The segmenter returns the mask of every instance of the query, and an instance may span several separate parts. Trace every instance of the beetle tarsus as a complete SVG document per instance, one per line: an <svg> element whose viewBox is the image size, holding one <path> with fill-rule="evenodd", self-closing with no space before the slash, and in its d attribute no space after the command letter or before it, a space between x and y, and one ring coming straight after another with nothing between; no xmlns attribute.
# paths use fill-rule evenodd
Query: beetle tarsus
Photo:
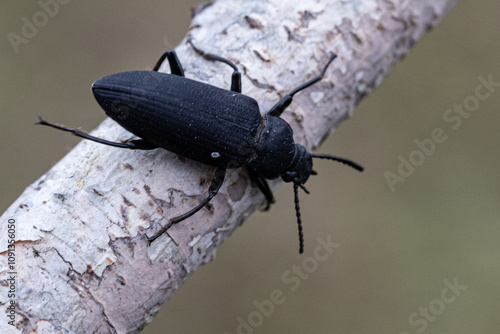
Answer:
<svg viewBox="0 0 500 334"><path fill-rule="evenodd" d="M154 241L168 230L173 224L173 223L171 220L167 225L162 228L161 230L151 237L147 237L146 235L148 241L148 245L151 245Z"/></svg>

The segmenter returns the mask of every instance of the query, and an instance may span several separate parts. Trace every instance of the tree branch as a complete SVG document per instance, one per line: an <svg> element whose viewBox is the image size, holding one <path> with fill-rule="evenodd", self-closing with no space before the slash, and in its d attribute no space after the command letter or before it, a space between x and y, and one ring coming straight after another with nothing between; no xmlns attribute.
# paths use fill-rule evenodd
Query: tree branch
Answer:
<svg viewBox="0 0 500 334"><path fill-rule="evenodd" d="M83 140L56 165L26 190L2 216L0 252L3 278L10 271L16 271L16 332L134 333L144 327L184 281L202 264L212 260L218 247L247 217L264 203L264 198L243 170L230 170L220 192L207 208L172 228L149 247L146 238L154 234L172 218L193 208L206 194L214 169L161 149L150 151L130 151L105 146ZM256 98L263 113L293 88L318 74L332 51L338 55L322 81L298 94L283 116L294 129L296 141L314 150L341 121L351 116L357 103L373 89L396 62L401 59L421 36L434 25L458 0L409 0L297 1L252 1L220 0L208 6L198 7L188 34L201 49L227 57L237 64L243 73L243 93ZM183 42L176 50L188 77L221 87L229 87L231 71L225 64L206 62ZM108 118L92 134L116 141L132 139L132 135ZM8 220L15 221L15 268L8 269ZM7 313L10 300L2 292L0 308ZM0 332L14 329L4 321L0 321ZM160 70L168 71L167 63Z"/></svg>

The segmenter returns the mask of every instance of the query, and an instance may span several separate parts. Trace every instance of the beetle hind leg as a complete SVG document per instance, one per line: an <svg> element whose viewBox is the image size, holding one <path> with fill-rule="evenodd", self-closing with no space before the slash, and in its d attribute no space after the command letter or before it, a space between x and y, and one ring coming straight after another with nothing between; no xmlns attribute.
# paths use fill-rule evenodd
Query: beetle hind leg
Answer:
<svg viewBox="0 0 500 334"><path fill-rule="evenodd" d="M217 194L221 187L225 177L226 169L225 167L217 167L215 173L208 191L208 195L199 205L187 212L170 220L168 224L161 229L161 230L151 237L147 237L150 244L154 241L164 233L174 224L176 224L190 217L207 205L213 197Z"/></svg>
<svg viewBox="0 0 500 334"><path fill-rule="evenodd" d="M168 60L171 71L172 74L184 77L184 73L183 68L177 56L175 51L166 51L160 58L153 69L153 71L158 71L161 65L164 61L166 59Z"/></svg>
<svg viewBox="0 0 500 334"><path fill-rule="evenodd" d="M223 57L213 54L204 52L204 51L196 47L193 43L191 39L186 42L190 44L194 51L205 59L211 61L219 61L224 63L232 67L234 71L233 72L231 82L231 91L241 93L241 74L238 69L236 65L229 60Z"/></svg>
<svg viewBox="0 0 500 334"><path fill-rule="evenodd" d="M45 125L56 129L72 133L73 135L96 142L102 144L115 147L132 149L143 150L149 150L158 148L158 146L147 141L143 139L133 140L123 143L114 142L110 141L90 135L79 130L74 128L68 128L64 126L57 124L50 123L46 121L39 115L39 122L34 124Z"/></svg>

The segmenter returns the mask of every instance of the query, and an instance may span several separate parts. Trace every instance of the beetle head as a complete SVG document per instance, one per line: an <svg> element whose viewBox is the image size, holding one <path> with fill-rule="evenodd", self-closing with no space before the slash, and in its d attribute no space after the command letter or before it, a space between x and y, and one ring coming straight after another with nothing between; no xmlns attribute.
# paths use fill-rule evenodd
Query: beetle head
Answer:
<svg viewBox="0 0 500 334"><path fill-rule="evenodd" d="M312 155L306 150L304 146L297 144L294 146L296 147L295 156L293 161L287 170L281 174L281 176L284 182L293 182L299 184L304 184L308 180L309 176L313 173L312 168Z"/></svg>
<svg viewBox="0 0 500 334"><path fill-rule="evenodd" d="M285 182L293 182L295 207L299 233L299 240L300 244L299 253L303 252L303 243L302 223L300 211L298 191L299 187L309 195L309 192L303 185L308 179L310 175L315 175L316 173L312 168L312 158L317 158L333 160L343 163L359 171L363 170L364 168L350 160L330 155L314 154L309 153L302 145L296 144L295 156L289 167L280 175Z"/></svg>
<svg viewBox="0 0 500 334"><path fill-rule="evenodd" d="M363 171L363 167L356 163L350 160L343 158L331 155L319 154L312 154L307 151L302 145L296 144L296 151L295 156L293 161L287 169L281 176L285 182L292 182L295 184L301 185L305 183L308 179L310 175L316 175L316 172L312 168L312 158L316 158L325 159L336 161L342 163L351 167L359 171Z"/></svg>

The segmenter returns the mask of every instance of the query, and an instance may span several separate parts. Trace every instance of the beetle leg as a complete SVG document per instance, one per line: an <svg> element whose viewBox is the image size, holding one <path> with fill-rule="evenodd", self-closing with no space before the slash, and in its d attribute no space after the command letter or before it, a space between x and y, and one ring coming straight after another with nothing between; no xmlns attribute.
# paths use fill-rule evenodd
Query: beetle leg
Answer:
<svg viewBox="0 0 500 334"><path fill-rule="evenodd" d="M50 123L44 120L39 115L39 122L35 124L37 124L49 126L63 131L71 132L74 135L86 139L99 143L111 146L122 148L134 149L143 150L149 150L153 149L158 148L158 146L149 142L148 142L143 139L133 140L123 143L119 143L110 141L89 135L77 129L72 128L68 128L64 126Z"/></svg>
<svg viewBox="0 0 500 334"><path fill-rule="evenodd" d="M224 180L226 171L226 167L217 167L215 173L208 191L208 195L199 205L187 212L181 215L174 218L165 226L157 233L153 236L147 238L150 244L164 233L174 224L176 224L190 217L207 205L212 198L217 194Z"/></svg>
<svg viewBox="0 0 500 334"><path fill-rule="evenodd" d="M241 74L238 69L236 65L227 59L217 55L209 53L207 53L200 49L194 46L191 39L186 42L190 44L194 51L205 59L211 61L219 61L224 63L232 67L234 71L232 75L231 84L231 90L236 92L241 93Z"/></svg>
<svg viewBox="0 0 500 334"><path fill-rule="evenodd" d="M266 179L261 176L255 172L252 168L248 167L247 169L251 180L254 182L265 197L267 201L267 204L263 211L267 211L270 207L270 205L275 203L275 200L272 192Z"/></svg>
<svg viewBox="0 0 500 334"><path fill-rule="evenodd" d="M323 69L320 75L310 80L294 89L288 94L275 104L270 110L268 114L279 117L282 113L291 103L295 94L312 85L316 83L321 80L324 76L328 67L331 63L337 56L336 54L332 53L329 60Z"/></svg>
<svg viewBox="0 0 500 334"><path fill-rule="evenodd" d="M171 71L172 74L184 77L184 73L183 68L177 56L175 51L166 51L160 58L153 69L153 71L158 71L162 63L163 63L166 57L168 61Z"/></svg>
<svg viewBox="0 0 500 334"><path fill-rule="evenodd" d="M238 71L234 71L232 75L231 91L241 93L242 86L241 85L241 73Z"/></svg>
<svg viewBox="0 0 500 334"><path fill-rule="evenodd" d="M125 144L129 147L126 147L130 149L145 150L150 150L155 149L159 147L158 145L154 144L143 139L139 139L135 140L131 140L124 143Z"/></svg>

